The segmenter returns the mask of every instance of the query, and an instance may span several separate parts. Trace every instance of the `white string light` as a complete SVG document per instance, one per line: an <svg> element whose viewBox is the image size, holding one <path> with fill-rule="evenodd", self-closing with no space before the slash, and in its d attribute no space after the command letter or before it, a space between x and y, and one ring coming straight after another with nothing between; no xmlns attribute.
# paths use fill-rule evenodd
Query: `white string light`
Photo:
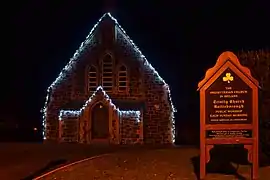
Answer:
<svg viewBox="0 0 270 180"><path fill-rule="evenodd" d="M66 110L60 110L59 116L59 120L63 120L67 117L73 117L78 118L80 116L81 112L80 111Z"/></svg>
<svg viewBox="0 0 270 180"><path fill-rule="evenodd" d="M128 110L130 111L122 111L114 105L112 101L108 95L103 89L101 86L98 86L96 90L92 95L80 109L81 110L61 110L59 114L59 120L63 120L64 117L79 117L87 106L89 106L93 101L98 92L101 92L104 97L104 100L108 102L110 106L114 107L113 108L113 110L117 110L120 113L125 117L135 117L139 119L140 119L140 111Z"/></svg>
<svg viewBox="0 0 270 180"><path fill-rule="evenodd" d="M170 90L168 85L158 73L147 60L146 58L135 44L120 25L114 17L109 13L105 13L98 21L94 26L86 38L86 40L82 43L81 44L79 48L75 53L68 63L63 69L60 73L59 75L53 83L48 87L47 92L48 93L46 99L44 107L42 111L43 113L43 123L44 129L43 136L45 140L46 123L47 109L47 108L49 96L50 91L55 89L57 86L59 84L64 80L67 75L67 74L71 73L79 56L92 41L91 41L93 37L93 33L99 25L100 23L104 18L104 17L109 16L115 23L124 34L131 44L133 46L134 50L138 52L141 58L144 62L144 66L153 72L153 76L154 74L158 79L161 82L165 85L165 90L168 92L170 104L172 109L171 108L172 113L170 118L172 123L171 131L172 137L172 141L174 142L175 131L175 127L174 112L176 112L176 110L172 102ZM84 109L86 105L84 105L80 111ZM91 97L86 103L86 104L90 102Z"/></svg>
<svg viewBox="0 0 270 180"><path fill-rule="evenodd" d="M119 111L121 115L121 118L134 118L135 119L137 123L141 122L140 118L141 116L141 112L139 111L130 110L128 111Z"/></svg>

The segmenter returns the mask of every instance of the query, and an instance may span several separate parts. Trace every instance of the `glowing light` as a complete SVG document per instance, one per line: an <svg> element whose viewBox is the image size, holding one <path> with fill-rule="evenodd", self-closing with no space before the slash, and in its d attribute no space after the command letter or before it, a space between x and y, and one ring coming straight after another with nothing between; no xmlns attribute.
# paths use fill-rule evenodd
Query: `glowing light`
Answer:
<svg viewBox="0 0 270 180"><path fill-rule="evenodd" d="M137 119L137 121L140 121L140 111L128 110L130 111L122 111L117 108L116 107L112 102L108 95L103 89L101 86L99 86L89 99L86 102L82 107L80 110L60 110L59 116L59 120L63 120L65 116L66 117L74 117L76 118L80 116L85 108L94 100L94 98L97 94L98 93L102 93L103 97L104 95L104 100L108 102L113 108L113 109L118 111L122 116L123 117L133 117ZM101 104L100 106L102 107Z"/></svg>
<svg viewBox="0 0 270 180"><path fill-rule="evenodd" d="M121 117L126 118L135 118L136 120L136 122L140 122L141 112L139 111L129 110L131 111L119 111L119 112L121 115Z"/></svg>
<svg viewBox="0 0 270 180"><path fill-rule="evenodd" d="M81 112L80 111L66 110L60 110L59 116L59 120L62 120L66 117L75 117L75 118L79 117Z"/></svg>
<svg viewBox="0 0 270 180"><path fill-rule="evenodd" d="M175 142L175 125L174 114L176 111L176 110L172 102L170 90L168 85L164 80L158 73L155 69L148 61L146 58L133 41L127 34L126 31L125 31L114 17L113 18L109 12L108 14L109 16L115 23L124 34L124 35L129 41L133 47L139 54L140 58L143 60L144 64L145 68L146 67L153 72L153 75L155 75L159 81L160 81L165 85L169 96L170 104L172 108L171 120L172 124L171 132L172 136L172 142Z"/></svg>
<svg viewBox="0 0 270 180"><path fill-rule="evenodd" d="M94 97L98 94L96 93L100 91L104 97L105 101L106 101L112 106L113 106L114 109L116 109L115 105L111 102L111 100L107 94L106 93L101 86L98 86L96 90L91 96L79 110L61 110L59 114L59 120L62 120L64 116L68 117L70 116L75 117L79 117L85 108L92 102L94 98Z"/></svg>
<svg viewBox="0 0 270 180"><path fill-rule="evenodd" d="M168 85L161 77L151 64L150 64L146 58L135 44L120 25L116 19L109 13L105 13L98 21L94 26L86 38L84 42L82 42L79 48L75 53L68 63L63 69L60 73L59 75L53 83L48 87L47 92L48 93L46 99L44 107L42 111L43 113L43 128L44 126L43 135L43 136L45 140L46 122L47 112L47 108L49 96L50 91L56 88L56 86L62 82L65 78L67 74L73 72L70 70L74 69L75 64L78 59L79 56L92 41L91 41L93 37L93 33L104 18L104 17L108 16L114 21L116 25L124 34L124 35L128 40L134 49L134 50L138 52L140 57L143 62L144 66L148 69L152 71L153 75L157 77L158 80L164 84L168 93L171 107L172 107L172 113L170 118L172 123L172 127L171 131L172 137L172 141L174 142L175 129L174 112L176 112L176 110L173 105L171 98L171 95L170 90ZM86 103L86 105L91 101L91 97ZM83 106L81 110L79 111L81 111L87 106ZM70 111L71 115L73 112ZM74 112L75 114L79 112Z"/></svg>

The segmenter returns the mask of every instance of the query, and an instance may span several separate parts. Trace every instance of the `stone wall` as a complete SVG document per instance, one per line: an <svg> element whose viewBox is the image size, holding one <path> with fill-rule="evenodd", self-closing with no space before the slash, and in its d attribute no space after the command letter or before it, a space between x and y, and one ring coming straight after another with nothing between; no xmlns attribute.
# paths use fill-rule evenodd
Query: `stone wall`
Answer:
<svg viewBox="0 0 270 180"><path fill-rule="evenodd" d="M166 91L166 85L156 77L155 78L150 70L146 68L145 72L149 72L144 74L145 75L144 82L146 88L145 91L145 96L149 97L146 102L147 110L144 114L144 121L146 122L145 127L145 135L146 143L155 144L168 144L172 143L172 136L171 134L173 126L171 119L173 109L172 108L170 103L168 99L168 95Z"/></svg>
<svg viewBox="0 0 270 180"><path fill-rule="evenodd" d="M66 77L64 83L60 84L57 88L53 89L49 98L49 101L46 107L45 112L46 112L45 115L46 120L45 125L45 133L46 139L54 141L57 141L59 135L58 131L59 127L59 114L62 106L70 101L71 85L70 77Z"/></svg>
<svg viewBox="0 0 270 180"><path fill-rule="evenodd" d="M118 30L117 39L118 44L122 49L122 51L127 58L131 61L135 61L140 63L141 82L142 86L141 90L139 90L143 92L143 97L145 97L145 102L146 108L143 115L144 123L144 143L149 144L171 144L174 140L174 121L173 116L174 110L170 96L169 88L150 64L146 60L142 55L138 49L137 50L134 44L130 43L130 39L120 30Z"/></svg>
<svg viewBox="0 0 270 180"><path fill-rule="evenodd" d="M121 140L121 144L127 144L131 145L138 144L142 144L143 142L143 135L142 137L141 132L142 128L141 127L143 124L141 120L140 113L140 111L120 111L120 128Z"/></svg>
<svg viewBox="0 0 270 180"><path fill-rule="evenodd" d="M73 113L72 111L72 114L67 111L61 111L61 113L59 117L59 141L62 142L78 142L79 134L79 120L78 122L79 116L79 110L77 113Z"/></svg>
<svg viewBox="0 0 270 180"><path fill-rule="evenodd" d="M112 116L112 126L109 139L111 144L123 144L127 145L142 144L143 142L143 137L142 130L143 124L140 111L120 111L114 108ZM59 118L59 142L72 143L89 143L86 138L85 134L92 133L87 130L87 126L80 128L84 121L88 121L84 117L84 111L80 112L81 111L61 111ZM117 121L121 123L118 126ZM83 133L79 132L83 130ZM120 136L117 134L120 133Z"/></svg>
<svg viewBox="0 0 270 180"><path fill-rule="evenodd" d="M120 143L119 134L119 123L116 122L119 122L119 111L116 109L113 110L112 125L112 131L110 133L111 137L110 140L111 144L118 144Z"/></svg>
<svg viewBox="0 0 270 180"><path fill-rule="evenodd" d="M44 110L44 136L47 141L58 141L59 133L59 115L64 106L67 110L77 110L81 107L73 108L75 107L65 107L66 104L75 99L84 102L89 98L89 94L90 93L86 94L84 88L84 79L80 75L80 67L86 62L87 57L91 59L91 55L95 55L96 49L98 43L96 38L93 37L84 42L84 43L88 42L88 45L85 46L85 48L81 48L78 50L76 52L65 69L63 69L57 78L52 84L53 86L49 87L47 99L45 103ZM89 54L88 52L92 50L93 53ZM78 59L83 60L78 62Z"/></svg>

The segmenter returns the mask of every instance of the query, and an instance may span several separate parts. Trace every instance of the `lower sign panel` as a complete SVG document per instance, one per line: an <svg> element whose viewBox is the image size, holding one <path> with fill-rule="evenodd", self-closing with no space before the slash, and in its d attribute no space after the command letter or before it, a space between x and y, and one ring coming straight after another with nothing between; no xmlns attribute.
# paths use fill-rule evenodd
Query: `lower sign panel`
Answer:
<svg viewBox="0 0 270 180"><path fill-rule="evenodd" d="M248 129L250 130L207 130L206 133L206 138L252 138L252 130Z"/></svg>

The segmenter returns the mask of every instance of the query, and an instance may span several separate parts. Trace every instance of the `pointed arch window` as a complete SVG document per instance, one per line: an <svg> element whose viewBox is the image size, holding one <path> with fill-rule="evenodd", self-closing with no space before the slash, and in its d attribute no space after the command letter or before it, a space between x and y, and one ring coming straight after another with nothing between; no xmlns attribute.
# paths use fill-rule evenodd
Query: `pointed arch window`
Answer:
<svg viewBox="0 0 270 180"><path fill-rule="evenodd" d="M123 65L122 64L119 68L118 75L118 91L123 92L127 91L127 86L128 82L127 75L127 67Z"/></svg>
<svg viewBox="0 0 270 180"><path fill-rule="evenodd" d="M113 59L111 55L109 54L107 54L103 57L102 62L102 86L104 90L109 92L112 91L113 87Z"/></svg>
<svg viewBox="0 0 270 180"><path fill-rule="evenodd" d="M97 72L97 68L93 66L90 66L88 72L88 89L90 92L94 92L96 89L98 85Z"/></svg>

